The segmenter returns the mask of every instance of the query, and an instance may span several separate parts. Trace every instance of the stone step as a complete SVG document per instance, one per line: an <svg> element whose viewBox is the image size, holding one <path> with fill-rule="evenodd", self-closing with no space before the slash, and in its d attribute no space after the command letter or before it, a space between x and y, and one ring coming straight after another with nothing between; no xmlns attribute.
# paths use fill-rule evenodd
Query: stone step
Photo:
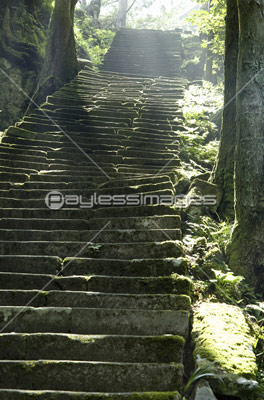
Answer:
<svg viewBox="0 0 264 400"><path fill-rule="evenodd" d="M0 258L0 271L5 272L43 274L44 273L54 275L60 274L64 276L83 275L89 276L94 275L123 276L151 277L166 276L177 273L185 276L187 269L187 264L184 259L167 258L159 259L134 259L130 260L83 258L67 258L62 261L59 257L41 256L2 255Z"/></svg>
<svg viewBox="0 0 264 400"><path fill-rule="evenodd" d="M114 188L114 190L106 189L99 192L82 190L60 190L60 198L62 202L62 206L69 207L71 206L89 210L93 208L97 209L103 206L116 207L127 204L127 207L136 204L146 204L150 205L167 203L173 205L173 199L175 195L174 189L162 189L156 188L152 191L146 191L135 188ZM29 207L32 209L41 208L45 202L46 197L50 191L48 190L42 190L36 191L32 191L20 191L22 192L17 194L25 197L23 198L0 197L0 206L4 209L10 207L16 209ZM39 197L36 199L34 198L34 194ZM50 200L50 207L52 207L52 203ZM69 198L66 196L75 196Z"/></svg>
<svg viewBox="0 0 264 400"><path fill-rule="evenodd" d="M81 335L59 334L14 334L0 334L0 351L2 360L60 360L93 361L142 363L181 363L185 344L185 340L179 336L123 336Z"/></svg>
<svg viewBox="0 0 264 400"><path fill-rule="evenodd" d="M36 162L26 161L9 158L6 159L1 159L1 167L5 166L10 168L23 169L28 169L29 173L28 171L29 175L31 172L30 170L33 169L37 171L38 170L42 170L47 169L49 168L49 164L47 161L43 162Z"/></svg>
<svg viewBox="0 0 264 400"><path fill-rule="evenodd" d="M4 361L0 361L0 387L3 388L39 390L64 390L73 391L108 392L110 387L115 392L142 391L174 391L181 388L181 382L183 374L183 366L180 364L164 364L112 363L108 363L77 361Z"/></svg>
<svg viewBox="0 0 264 400"><path fill-rule="evenodd" d="M27 256L5 255L0 255L0 272L32 273L39 274L43 273L55 275L61 271L62 267L62 261L59 257L45 256Z"/></svg>
<svg viewBox="0 0 264 400"><path fill-rule="evenodd" d="M109 243L89 244L89 242L63 242L58 241L54 242L50 241L23 241L19 242L15 241L0 241L0 248L1 254L26 255L41 255L58 256L62 258L79 256L91 258L112 258L123 259L144 258L147 253L149 258L162 258L173 257L177 258L183 256L183 248L180 241L168 241L165 234L163 238L167 241L162 242L128 243Z"/></svg>
<svg viewBox="0 0 264 400"><path fill-rule="evenodd" d="M168 229L181 229L181 220L180 216L174 215L168 216L164 215L159 217L127 217L120 218L116 217L110 221L104 218L93 218L89 220L79 219L30 219L0 219L0 229L17 229L20 225L25 229L36 230L40 229L45 230L86 230L99 230L109 222L108 229L124 229L122 230L132 229L136 230L143 229L154 229L158 227L163 230Z"/></svg>
<svg viewBox="0 0 264 400"><path fill-rule="evenodd" d="M25 230L22 224L16 228L21 228L19 229L0 229L0 234L1 240L7 241L9 240L14 241L54 241L58 240L63 241L68 241L87 242L97 234L98 230L66 230ZM139 230L127 229L125 230L104 230L98 238L98 243L111 243L146 242L155 241L157 242L164 241L164 237L170 237L171 240L181 240L182 237L180 229L149 229ZM154 224L153 228L158 228Z"/></svg>
<svg viewBox="0 0 264 400"><path fill-rule="evenodd" d="M180 335L187 339L189 327L189 311L155 310L121 310L82 308L59 307L53 307L37 308L25 306L21 307L6 307L2 306L0 309L0 325L1 333L15 332L18 333L59 333L86 334L119 335L121 331L123 335L131 335L135 336L142 335Z"/></svg>
<svg viewBox="0 0 264 400"><path fill-rule="evenodd" d="M32 150L36 145L40 149L47 152L55 151L59 148L63 148L64 151L72 151L76 149L75 145L69 142L64 144L60 142L50 141L46 141L46 142L38 140L14 138L15 137L8 137L3 139L3 143L10 144L22 145L25 149L25 145L26 147ZM125 147L120 144L113 145L115 144L107 144L100 143L96 144L92 144L81 142L78 140L76 140L83 150L88 153L92 153L95 151L111 151L116 152Z"/></svg>
<svg viewBox="0 0 264 400"><path fill-rule="evenodd" d="M161 294L152 295L134 294L118 294L98 293L75 291L70 291L48 290L48 291L12 289L4 289L0 291L0 306L22 306L26 304L36 307L54 307L101 308L122 309L155 310L186 310L190 311L191 308L190 299L187 295Z"/></svg>
<svg viewBox="0 0 264 400"><path fill-rule="evenodd" d="M0 389L0 393L1 399L6 400L54 400L54 398L57 400L101 400L105 399L120 400L133 400L137 399L150 400L176 400L180 399L180 394L177 392L148 392L114 393L94 393L82 392L50 391L28 390L26 391L22 390Z"/></svg>
<svg viewBox="0 0 264 400"><path fill-rule="evenodd" d="M141 128L136 128L134 129L119 129L118 132L118 137L120 133L120 135L125 136L130 139L137 140L139 139L150 140L150 139L156 142L161 144L161 140L163 143L164 147L168 144L172 144L175 140L179 139L179 138L176 132L171 130L162 131L160 130ZM177 127L177 131L181 128Z"/></svg>
<svg viewBox="0 0 264 400"><path fill-rule="evenodd" d="M56 276L40 274L11 273L1 272L0 275L1 280L0 285L0 289L10 289L29 290L33 289L46 290L57 290L76 291L95 292L106 293L139 294L169 294L169 293L190 295L191 283L190 279L175 274L173 277L140 277L96 276Z"/></svg>
<svg viewBox="0 0 264 400"><path fill-rule="evenodd" d="M83 218L86 220L93 217L100 218L107 218L110 220L116 217L120 218L123 217L145 217L149 216L180 215L180 211L170 206L164 205L147 205L143 206L110 207L101 208L96 210L80 209L68 209L64 208L58 211L51 210L47 208L33 209L28 208L22 209L14 209L8 208L0 210L0 218L36 218L43 219L47 218L56 219L79 219Z"/></svg>

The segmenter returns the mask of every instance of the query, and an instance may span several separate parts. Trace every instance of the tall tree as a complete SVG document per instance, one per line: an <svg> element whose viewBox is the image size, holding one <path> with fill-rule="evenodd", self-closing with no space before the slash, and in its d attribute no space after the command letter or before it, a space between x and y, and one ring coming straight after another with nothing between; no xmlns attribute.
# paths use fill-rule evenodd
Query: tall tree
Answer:
<svg viewBox="0 0 264 400"><path fill-rule="evenodd" d="M49 28L47 42L45 57L37 89L33 97L34 101L39 104L45 100L46 96L52 93L74 78L79 69L75 47L74 28L74 11L78 0L55 0L55 4ZM28 112L32 109L32 104L28 107Z"/></svg>
<svg viewBox="0 0 264 400"><path fill-rule="evenodd" d="M55 0L55 5L50 25L48 36L45 58L43 68L41 74L41 80L51 77L60 85L72 79L78 71L78 63L76 54L73 24L74 26L74 12L76 4L78 0Z"/></svg>
<svg viewBox="0 0 264 400"><path fill-rule="evenodd" d="M99 17L101 9L101 0L91 0L90 4L86 7L86 11L88 15L90 15L93 19L93 21L97 22L98 25L99 23Z"/></svg>
<svg viewBox="0 0 264 400"><path fill-rule="evenodd" d="M264 122L264 19L264 0L238 0L239 28L239 51L237 77L237 133L235 163L235 207L236 225L233 233L232 244L230 250L230 264L235 271L242 272L258 286L263 286L264 268L264 162L264 138L263 134Z"/></svg>
<svg viewBox="0 0 264 400"><path fill-rule="evenodd" d="M127 12L127 8L128 4L127 0L119 0L118 11L118 17L117 24L117 28L125 28L126 26Z"/></svg>
<svg viewBox="0 0 264 400"><path fill-rule="evenodd" d="M238 51L239 31L237 2L233 0L227 0L226 32L225 47L225 78L224 101L224 107L221 134L220 146L218 158L214 174L214 182L222 188L223 195L219 211L222 216L225 216L233 219L234 215L234 156L236 136L236 91L237 69Z"/></svg>

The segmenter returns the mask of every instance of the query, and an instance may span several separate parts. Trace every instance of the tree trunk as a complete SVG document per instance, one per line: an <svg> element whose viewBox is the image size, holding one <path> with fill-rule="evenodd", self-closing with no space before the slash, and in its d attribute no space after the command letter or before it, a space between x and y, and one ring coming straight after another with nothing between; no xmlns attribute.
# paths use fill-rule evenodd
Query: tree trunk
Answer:
<svg viewBox="0 0 264 400"><path fill-rule="evenodd" d="M86 11L87 15L91 16L93 20L92 22L94 27L100 28L99 18L101 9L101 0L92 0L88 6L86 7Z"/></svg>
<svg viewBox="0 0 264 400"><path fill-rule="evenodd" d="M238 68L237 91L242 91L237 98L237 147L235 157L235 206L236 224L232 239L230 264L234 271L245 274L252 282L263 289L264 265L264 148L264 137L263 133L264 123L264 70L264 0L238 0L240 34L239 41L239 51Z"/></svg>
<svg viewBox="0 0 264 400"><path fill-rule="evenodd" d="M224 106L220 145L219 152L213 178L214 182L222 189L223 195L219 210L220 215L228 217L232 219L234 218L234 156L236 137L236 102L235 98L236 94L237 65L238 55L239 28L238 19L238 10L236 1L232 0L227 0L226 34L225 53L225 78L224 101Z"/></svg>
<svg viewBox="0 0 264 400"><path fill-rule="evenodd" d="M127 27L126 26L127 10L127 0L119 0L118 14L117 27L118 29Z"/></svg>
<svg viewBox="0 0 264 400"><path fill-rule="evenodd" d="M41 75L42 80L52 77L61 85L71 80L75 76L78 71L78 63L76 53L73 27L74 21L74 12L75 6L78 0L55 0L55 6L51 20L48 37L45 59Z"/></svg>
<svg viewBox="0 0 264 400"><path fill-rule="evenodd" d="M55 0L55 5L50 24L48 34L45 58L38 85L33 97L35 103L40 104L45 101L46 97L63 86L67 82L73 79L78 72L79 68L76 54L74 32L74 11L78 0ZM28 113L35 107L31 102L26 113Z"/></svg>

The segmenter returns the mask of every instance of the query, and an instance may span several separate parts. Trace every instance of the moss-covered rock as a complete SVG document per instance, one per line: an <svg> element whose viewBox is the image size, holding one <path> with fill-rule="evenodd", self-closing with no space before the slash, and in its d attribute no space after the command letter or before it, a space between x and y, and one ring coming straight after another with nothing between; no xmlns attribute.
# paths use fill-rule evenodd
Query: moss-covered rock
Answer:
<svg viewBox="0 0 264 400"><path fill-rule="evenodd" d="M216 362L218 370L223 380L222 384L217 378L212 378L212 382L215 389L219 393L236 396L241 396L242 399L250 399L252 395L257 387L256 376L257 369L256 358L253 349L255 338L251 332L243 313L239 307L229 305L220 303L202 303L194 312L194 318L192 336L195 347L194 354L197 366L204 366L212 362Z"/></svg>
<svg viewBox="0 0 264 400"><path fill-rule="evenodd" d="M27 95L32 95L35 90L45 51L46 41L46 36L52 5L52 0L43 0L29 1L12 0L0 3L0 73L1 77L0 82L0 129L4 129L21 118L26 109L29 102Z"/></svg>
<svg viewBox="0 0 264 400"><path fill-rule="evenodd" d="M195 221L199 222L199 218L203 215L214 214L217 210L221 200L222 196L221 190L215 185L209 182L195 178L192 182L190 189L187 195L188 203L189 205L186 210L187 214Z"/></svg>

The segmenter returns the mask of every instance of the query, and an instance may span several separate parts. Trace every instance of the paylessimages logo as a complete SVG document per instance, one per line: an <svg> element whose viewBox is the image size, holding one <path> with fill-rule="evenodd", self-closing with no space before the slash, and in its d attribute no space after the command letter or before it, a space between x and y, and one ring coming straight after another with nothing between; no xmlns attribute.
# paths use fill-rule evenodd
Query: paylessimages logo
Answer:
<svg viewBox="0 0 264 400"><path fill-rule="evenodd" d="M77 207L83 209L91 209L97 206L101 206L105 207L110 206L131 206L154 205L160 205L175 206L182 209L189 207L190 205L195 206L216 206L216 195L196 196L191 197L184 195L174 195L176 196L168 195L131 194L129 195L98 195L96 192L86 199L81 195L64 195L58 191L52 191L47 194L45 201L47 207L52 210L58 210L65 208Z"/></svg>

